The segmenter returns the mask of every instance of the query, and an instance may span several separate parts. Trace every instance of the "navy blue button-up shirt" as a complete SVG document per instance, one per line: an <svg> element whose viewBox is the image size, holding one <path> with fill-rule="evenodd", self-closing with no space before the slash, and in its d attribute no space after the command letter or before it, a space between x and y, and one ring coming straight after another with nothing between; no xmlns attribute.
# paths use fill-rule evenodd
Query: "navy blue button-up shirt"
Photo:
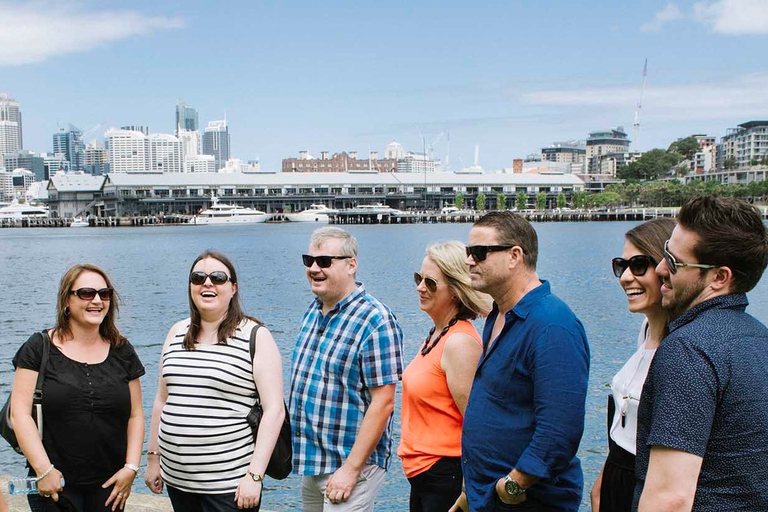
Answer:
<svg viewBox="0 0 768 512"><path fill-rule="evenodd" d="M491 344L490 336L499 311L496 303L486 321L483 335L484 353L479 363L465 415L462 438L462 458L468 502L473 512L493 511L496 481L506 475L513 468L541 479L526 492L527 496L553 511L578 511L584 485L580 462L576 455L583 431L590 355L586 335L581 323L565 303L551 293L549 283L543 280L541 285L528 293L505 315L505 324L496 341Z"/></svg>

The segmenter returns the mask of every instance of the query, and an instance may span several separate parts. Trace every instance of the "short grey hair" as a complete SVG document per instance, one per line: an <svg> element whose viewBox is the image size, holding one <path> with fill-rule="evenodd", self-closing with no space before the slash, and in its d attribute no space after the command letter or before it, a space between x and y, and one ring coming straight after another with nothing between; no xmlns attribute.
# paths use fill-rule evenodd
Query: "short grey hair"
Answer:
<svg viewBox="0 0 768 512"><path fill-rule="evenodd" d="M314 231L311 236L311 245L318 246L322 245L327 241L331 239L337 239L341 241L341 256L350 256L357 257L358 248L357 241L350 233L340 228L334 227L323 227Z"/></svg>

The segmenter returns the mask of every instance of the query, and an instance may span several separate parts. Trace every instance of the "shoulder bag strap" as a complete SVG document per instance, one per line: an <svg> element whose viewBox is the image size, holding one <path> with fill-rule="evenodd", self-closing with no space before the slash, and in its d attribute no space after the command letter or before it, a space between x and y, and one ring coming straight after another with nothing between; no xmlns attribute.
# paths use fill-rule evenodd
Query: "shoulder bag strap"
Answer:
<svg viewBox="0 0 768 512"><path fill-rule="evenodd" d="M250 357L252 364L255 356L255 342L258 330L261 326L261 324L257 322L253 328L250 335L249 346ZM256 390L256 403L260 408L260 398L258 388Z"/></svg>
<svg viewBox="0 0 768 512"><path fill-rule="evenodd" d="M51 341L46 329L41 332L43 340L43 350L36 385L33 397L33 404L39 404L42 402L42 389L46 371L47 364L49 357Z"/></svg>

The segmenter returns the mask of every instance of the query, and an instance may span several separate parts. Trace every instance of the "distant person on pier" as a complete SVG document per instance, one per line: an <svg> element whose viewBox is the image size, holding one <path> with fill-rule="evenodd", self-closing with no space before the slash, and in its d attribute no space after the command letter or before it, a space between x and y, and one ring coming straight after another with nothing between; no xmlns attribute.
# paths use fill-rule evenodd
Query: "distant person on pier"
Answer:
<svg viewBox="0 0 768 512"><path fill-rule="evenodd" d="M667 335L658 348L647 377L638 412L636 505L641 512L669 510L719 511L768 511L768 411L766 394L768 379L768 328L744 311L748 304L746 295L760 280L768 263L768 233L758 210L747 202L729 197L703 196L684 203L677 216L677 224L664 248L664 258L655 269L662 281L662 305L670 316Z"/></svg>
<svg viewBox="0 0 768 512"><path fill-rule="evenodd" d="M174 512L217 512L243 510L255 512L260 508L265 471L282 425L284 416L282 366L280 354L271 334L257 319L245 314L240 303L239 283L234 265L225 255L214 251L206 251L196 258L191 267L187 283L190 317L175 324L170 330L164 343L159 371L160 379L152 413L145 482L153 493L161 493L165 482ZM255 439L246 419L258 396L262 402L263 416ZM257 327L253 359L250 353L250 335Z"/></svg>
<svg viewBox="0 0 768 512"><path fill-rule="evenodd" d="M414 359L403 372L401 442L398 451L407 478L411 486L410 512L446 512L461 494L463 478L461 466L461 432L464 414L477 363L482 351L481 337L471 322L478 316L486 316L490 309L490 297L472 288L468 268L465 263L465 250L462 242L446 242L428 247L419 272L413 274L421 309L431 318L433 325Z"/></svg>
<svg viewBox="0 0 768 512"><path fill-rule="evenodd" d="M52 512L62 510L92 512L124 509L140 464L144 432L144 419L139 378L146 372L131 344L120 333L115 323L118 310L118 297L108 276L101 268L90 264L78 264L69 269L60 281L57 303L55 327L42 333L34 333L19 350L12 361L16 369L11 402L12 422L21 448L28 461L31 476L37 476L38 494L27 495L32 512ZM43 388L43 430L42 441L30 411L45 344L49 344Z"/></svg>
<svg viewBox="0 0 768 512"><path fill-rule="evenodd" d="M462 460L466 491L451 510L482 512L509 510L576 512L580 507L583 485L583 476L580 462L576 455L583 432L590 355L586 335L581 323L567 305L552 293L548 282L540 280L536 268L538 249L537 235L531 224L518 214L504 211L485 214L471 227L466 254L473 288L490 295L495 300L483 331L483 352L478 365L464 418L462 438Z"/></svg>
<svg viewBox="0 0 768 512"><path fill-rule="evenodd" d="M301 493L304 512L341 511L372 511L375 497L382 484L391 457L395 388L402 375L402 331L396 318L389 308L368 294L362 284L356 281L357 262L357 242L351 234L339 228L325 226L312 234L307 254L301 255L310 287L315 296L304 315L293 356L290 407L291 420L294 430L294 471L301 475Z"/></svg>
<svg viewBox="0 0 768 512"><path fill-rule="evenodd" d="M635 465L637 418L638 405L647 373L656 350L665 334L668 315L661 305L661 281L655 272L656 265L662 261L664 244L669 238L675 225L675 221L666 217L649 221L634 227L626 233L622 257L612 259L612 269L626 295L630 312L641 313L645 316L637 341L637 350L613 378L608 399L608 429L609 453L603 468L591 491L592 512L629 512L632 506L635 484Z"/></svg>

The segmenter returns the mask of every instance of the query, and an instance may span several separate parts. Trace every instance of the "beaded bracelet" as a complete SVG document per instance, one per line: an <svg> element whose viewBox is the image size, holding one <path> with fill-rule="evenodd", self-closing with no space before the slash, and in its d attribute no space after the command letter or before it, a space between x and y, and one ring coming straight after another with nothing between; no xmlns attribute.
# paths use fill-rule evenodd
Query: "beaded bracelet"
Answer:
<svg viewBox="0 0 768 512"><path fill-rule="evenodd" d="M54 468L54 466L52 463L50 466L43 474L36 478L36 482L38 482L50 474Z"/></svg>

